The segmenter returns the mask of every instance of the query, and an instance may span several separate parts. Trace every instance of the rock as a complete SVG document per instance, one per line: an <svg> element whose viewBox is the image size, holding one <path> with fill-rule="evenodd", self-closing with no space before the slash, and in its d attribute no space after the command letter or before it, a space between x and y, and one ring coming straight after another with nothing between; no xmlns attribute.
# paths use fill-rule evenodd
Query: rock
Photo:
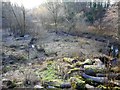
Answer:
<svg viewBox="0 0 120 90"><path fill-rule="evenodd" d="M20 49L22 50L26 49L26 46L24 45L20 45L19 48Z"/></svg>
<svg viewBox="0 0 120 90"><path fill-rule="evenodd" d="M24 39L27 40L30 38L30 35L24 35Z"/></svg>
<svg viewBox="0 0 120 90"><path fill-rule="evenodd" d="M55 42L61 41L57 38L53 39L54 43Z"/></svg>
<svg viewBox="0 0 120 90"><path fill-rule="evenodd" d="M84 86L89 90L93 90L95 87L91 85L87 84Z"/></svg>
<svg viewBox="0 0 120 90"><path fill-rule="evenodd" d="M40 52L44 52L45 54L45 51L43 47L39 45L36 45L36 50Z"/></svg>
<svg viewBox="0 0 120 90"><path fill-rule="evenodd" d="M18 46L16 45L11 45L8 47L13 48L18 48Z"/></svg>
<svg viewBox="0 0 120 90"><path fill-rule="evenodd" d="M37 38L32 38L29 44L33 44L37 42Z"/></svg>
<svg viewBox="0 0 120 90"><path fill-rule="evenodd" d="M11 80L7 79L2 79L2 87L5 88L14 88L16 86Z"/></svg>
<svg viewBox="0 0 120 90"><path fill-rule="evenodd" d="M16 40L19 41L17 40L22 40L24 38L22 37L18 37L14 39Z"/></svg>
<svg viewBox="0 0 120 90"><path fill-rule="evenodd" d="M61 89L66 88L71 88L71 84L69 83L64 83L60 85L60 88L63 88Z"/></svg>
<svg viewBox="0 0 120 90"><path fill-rule="evenodd" d="M24 85L27 86L32 84L31 80L26 79L24 82Z"/></svg>
<svg viewBox="0 0 120 90"><path fill-rule="evenodd" d="M14 61L12 60L9 61L10 64L14 64Z"/></svg>
<svg viewBox="0 0 120 90"><path fill-rule="evenodd" d="M45 55L48 57L52 56L51 57L59 55L56 53L58 52L45 52Z"/></svg>
<svg viewBox="0 0 120 90"><path fill-rule="evenodd" d="M94 59L95 62L94 65L99 65L97 66L103 65L102 61L99 59Z"/></svg>
<svg viewBox="0 0 120 90"><path fill-rule="evenodd" d="M34 88L37 88L42 89L45 88L40 85L35 85Z"/></svg>

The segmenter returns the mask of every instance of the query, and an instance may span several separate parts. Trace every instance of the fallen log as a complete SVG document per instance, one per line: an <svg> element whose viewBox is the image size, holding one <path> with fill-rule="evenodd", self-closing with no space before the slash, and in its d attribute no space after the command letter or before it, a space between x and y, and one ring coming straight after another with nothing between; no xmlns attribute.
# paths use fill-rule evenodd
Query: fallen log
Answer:
<svg viewBox="0 0 120 90"><path fill-rule="evenodd" d="M112 84L116 86L120 86L120 82L118 81L111 81L106 77L96 77L88 75L84 73L82 73L82 77L89 80L102 84Z"/></svg>
<svg viewBox="0 0 120 90"><path fill-rule="evenodd" d="M60 85L60 88L64 89L65 88L71 88L71 84L69 83L64 83Z"/></svg>
<svg viewBox="0 0 120 90"><path fill-rule="evenodd" d="M82 75L83 78L87 79L100 83L104 83L108 82L108 78L106 77L95 77L88 75L84 73Z"/></svg>
<svg viewBox="0 0 120 90"><path fill-rule="evenodd" d="M106 71L106 69L105 65L84 65L84 68L86 72L90 74L95 73L102 73Z"/></svg>
<svg viewBox="0 0 120 90"><path fill-rule="evenodd" d="M120 73L113 73L107 74L99 73L95 75L98 77L106 77L106 76L110 78L118 79L118 81L120 77Z"/></svg>

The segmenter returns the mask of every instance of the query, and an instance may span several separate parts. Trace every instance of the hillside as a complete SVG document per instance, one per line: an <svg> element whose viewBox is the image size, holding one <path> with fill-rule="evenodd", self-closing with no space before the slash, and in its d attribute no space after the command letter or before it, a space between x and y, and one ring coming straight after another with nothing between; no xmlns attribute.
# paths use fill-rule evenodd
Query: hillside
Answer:
<svg viewBox="0 0 120 90"><path fill-rule="evenodd" d="M102 25L104 29L105 30L109 32L111 32L111 34L114 34L112 35L117 36L118 28L118 7L117 3L115 4L114 4L110 7L108 8L102 22Z"/></svg>

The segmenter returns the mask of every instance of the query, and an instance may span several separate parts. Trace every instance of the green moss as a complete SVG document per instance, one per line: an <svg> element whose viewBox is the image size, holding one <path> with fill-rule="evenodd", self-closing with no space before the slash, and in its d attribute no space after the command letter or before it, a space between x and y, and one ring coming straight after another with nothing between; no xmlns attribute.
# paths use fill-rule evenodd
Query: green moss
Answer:
<svg viewBox="0 0 120 90"><path fill-rule="evenodd" d="M81 78L83 77L79 77L78 76L74 77L71 77L69 81L70 81L73 88L73 89L77 88L75 89L80 89L85 88L85 81Z"/></svg>
<svg viewBox="0 0 120 90"><path fill-rule="evenodd" d="M52 65L49 64L47 67L47 69L42 72L41 75L44 81L45 80L49 80L47 81L53 80L57 78L56 74L57 72Z"/></svg>
<svg viewBox="0 0 120 90"><path fill-rule="evenodd" d="M53 61L49 61L48 60L46 69L41 72L40 71L41 78L42 76L42 81L52 81L56 80L60 81L59 77L57 73L58 73L57 69L55 69L55 64L57 64Z"/></svg>

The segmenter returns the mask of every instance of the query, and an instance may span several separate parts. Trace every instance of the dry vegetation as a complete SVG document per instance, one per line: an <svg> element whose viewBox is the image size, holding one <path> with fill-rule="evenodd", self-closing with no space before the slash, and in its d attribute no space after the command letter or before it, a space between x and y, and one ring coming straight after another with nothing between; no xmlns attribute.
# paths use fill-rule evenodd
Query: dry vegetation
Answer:
<svg viewBox="0 0 120 90"><path fill-rule="evenodd" d="M1 41L3 44L0 55L2 56L2 88L44 88L57 90L61 89L76 90L83 90L96 89L113 90L111 89L119 90L120 84L120 54L113 54L115 50L111 51L110 52L112 44L116 50L117 48L119 52L120 50L118 39L116 40L119 36L117 29L118 24L117 19L118 19L117 12L118 7L117 4L110 6L109 1L104 4L107 6L103 6L102 3L90 2L81 2L77 3L71 2L47 2L31 10L26 9L17 5L12 5L11 3L7 3L3 2L3 13L2 17L3 23L3 33L2 31L3 40Z"/></svg>

